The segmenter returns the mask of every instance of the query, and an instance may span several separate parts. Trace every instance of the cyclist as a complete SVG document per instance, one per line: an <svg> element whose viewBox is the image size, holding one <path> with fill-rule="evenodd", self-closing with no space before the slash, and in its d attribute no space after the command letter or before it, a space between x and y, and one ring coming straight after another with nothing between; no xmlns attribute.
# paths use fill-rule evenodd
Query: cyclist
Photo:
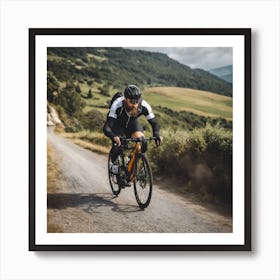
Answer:
<svg viewBox="0 0 280 280"><path fill-rule="evenodd" d="M153 136L157 138L155 141L157 146L161 145L162 141L162 137L160 137L159 131L160 127L156 120L151 107L146 101L142 99L140 90L137 86L133 85L128 85L124 91L124 97L123 95L115 99L112 104L108 113L106 121L103 128L104 134L112 140L113 144L115 143L117 145L113 145L113 151L111 155L112 161L113 162L116 160L119 153L119 148L121 144L120 136L125 136L129 138L139 138L144 137L143 129L138 119L139 116L144 115L152 127L153 132ZM147 147L144 142L144 146L142 143L142 151L145 152Z"/></svg>

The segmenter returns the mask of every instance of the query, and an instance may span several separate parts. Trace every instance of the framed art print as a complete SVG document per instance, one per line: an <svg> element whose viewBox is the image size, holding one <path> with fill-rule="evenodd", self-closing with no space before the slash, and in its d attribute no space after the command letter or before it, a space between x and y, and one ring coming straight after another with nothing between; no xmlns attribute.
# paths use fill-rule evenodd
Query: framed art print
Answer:
<svg viewBox="0 0 280 280"><path fill-rule="evenodd" d="M251 251L251 29L29 29L29 149L29 250L34 251L86 251L148 251Z"/></svg>

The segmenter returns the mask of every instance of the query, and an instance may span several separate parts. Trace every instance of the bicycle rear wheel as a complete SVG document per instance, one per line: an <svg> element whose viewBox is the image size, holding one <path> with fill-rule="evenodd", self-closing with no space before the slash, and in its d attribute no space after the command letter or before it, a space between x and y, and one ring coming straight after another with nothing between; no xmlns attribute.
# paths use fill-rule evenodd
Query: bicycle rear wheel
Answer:
<svg viewBox="0 0 280 280"><path fill-rule="evenodd" d="M149 204L151 199L152 194L152 190L153 180L152 175L151 168L147 159L145 155L143 154L139 154L137 160L135 164L135 174L133 183L134 185L134 191L136 199L137 202L140 208L142 209L146 208Z"/></svg>
<svg viewBox="0 0 280 280"><path fill-rule="evenodd" d="M114 195L118 196L121 190L121 186L118 183L117 177L118 175L112 173L112 168L113 164L111 160L111 150L108 157L108 171L110 186ZM117 163L119 164L118 160Z"/></svg>

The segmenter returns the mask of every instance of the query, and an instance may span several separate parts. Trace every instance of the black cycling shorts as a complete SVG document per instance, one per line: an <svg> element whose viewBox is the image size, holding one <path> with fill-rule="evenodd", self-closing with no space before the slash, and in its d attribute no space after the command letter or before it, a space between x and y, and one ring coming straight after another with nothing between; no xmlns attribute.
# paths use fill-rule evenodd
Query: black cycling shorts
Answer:
<svg viewBox="0 0 280 280"><path fill-rule="evenodd" d="M138 119L136 119L134 120L129 122L128 127L123 127L119 126L118 122L116 122L112 129L113 132L119 136L125 136L128 138L130 138L133 133L137 131L139 131L143 132L143 128Z"/></svg>

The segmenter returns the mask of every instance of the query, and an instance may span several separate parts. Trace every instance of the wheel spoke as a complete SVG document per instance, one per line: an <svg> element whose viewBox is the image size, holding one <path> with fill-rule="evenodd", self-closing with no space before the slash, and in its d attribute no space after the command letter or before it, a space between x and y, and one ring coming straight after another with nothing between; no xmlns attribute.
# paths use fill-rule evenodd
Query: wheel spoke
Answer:
<svg viewBox="0 0 280 280"><path fill-rule="evenodd" d="M152 186L152 182L151 171L147 161L145 157L143 156L137 161L136 166L136 176L134 182L134 188L136 199L140 207L143 208L147 207L149 203L151 198Z"/></svg>

